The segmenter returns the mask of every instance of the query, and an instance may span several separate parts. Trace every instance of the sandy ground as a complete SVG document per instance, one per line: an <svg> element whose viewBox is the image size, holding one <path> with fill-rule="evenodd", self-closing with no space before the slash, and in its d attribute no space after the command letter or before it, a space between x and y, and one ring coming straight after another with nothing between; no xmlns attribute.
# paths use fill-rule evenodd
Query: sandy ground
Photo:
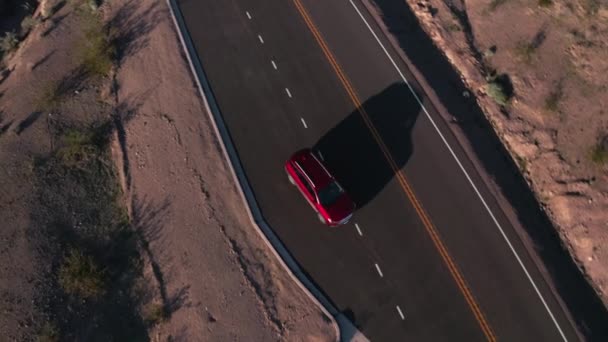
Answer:
<svg viewBox="0 0 608 342"><path fill-rule="evenodd" d="M549 215L564 243L606 304L608 300L608 163L594 161L593 150L600 144L608 145L608 115L605 109L608 101L608 6L600 0L565 2L552 1L528 2L516 0L406 0L424 29L460 74L522 171L541 204ZM513 85L513 97L506 107L500 108L488 95L486 78L493 72L506 75Z"/></svg>
<svg viewBox="0 0 608 342"><path fill-rule="evenodd" d="M100 10L116 29L115 33L123 47L113 79L100 89L78 89L69 98L62 114L86 122L110 105L119 118L113 150L117 165L121 170L126 202L132 216L148 243L144 245L146 282L159 289L152 302L165 301L170 313L165 321L151 328L150 338L155 341L335 341L334 326L293 281L272 255L249 221L191 76L165 2L152 0L110 0ZM30 210L35 210L34 187L28 177L33 156L48 152L52 143L48 133L48 113L34 114L34 103L50 80L60 79L74 67L74 42L82 38L80 30L74 26L73 13L68 5L59 8L57 13L34 29L16 53L9 57L7 75L0 84L0 217L2 222L0 233L0 330L7 340L25 341L34 339L44 320L35 300L37 284L44 282L45 262L35 259L40 242L31 236Z"/></svg>

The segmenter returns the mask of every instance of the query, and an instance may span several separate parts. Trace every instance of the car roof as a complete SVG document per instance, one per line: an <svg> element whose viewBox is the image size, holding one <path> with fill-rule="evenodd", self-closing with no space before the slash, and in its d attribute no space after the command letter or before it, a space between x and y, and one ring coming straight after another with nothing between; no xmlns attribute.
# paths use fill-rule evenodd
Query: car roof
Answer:
<svg viewBox="0 0 608 342"><path fill-rule="evenodd" d="M321 163L310 149L306 149L298 152L294 155L293 160L298 165L313 184L315 188L319 188L323 187L332 182L333 178L329 173L322 163Z"/></svg>

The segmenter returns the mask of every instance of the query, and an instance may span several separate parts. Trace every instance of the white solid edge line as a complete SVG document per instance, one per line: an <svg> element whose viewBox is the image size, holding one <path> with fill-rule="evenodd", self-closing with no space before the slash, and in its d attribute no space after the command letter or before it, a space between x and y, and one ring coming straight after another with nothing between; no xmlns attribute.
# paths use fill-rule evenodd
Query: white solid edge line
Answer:
<svg viewBox="0 0 608 342"><path fill-rule="evenodd" d="M495 224L517 260L544 306L564 341L568 341L560 326L556 319L525 266L496 218L481 194L464 168L462 164L430 115L420 99L416 94L411 86L399 68L367 21L352 0L349 1L363 21L394 67L402 79L406 84L416 100L423 110L426 116L429 120L454 159L472 187Z"/></svg>
<svg viewBox="0 0 608 342"><path fill-rule="evenodd" d="M247 10L246 12L246 16L247 16L250 21L252 18L249 12Z"/></svg>
<svg viewBox="0 0 608 342"><path fill-rule="evenodd" d="M398 304L396 307L396 308L398 312L398 313L402 320L405 320L405 317L400 307L399 306Z"/></svg>
<svg viewBox="0 0 608 342"><path fill-rule="evenodd" d="M287 88L285 88L285 90L289 98L292 98L292 95L289 89Z"/></svg>
<svg viewBox="0 0 608 342"><path fill-rule="evenodd" d="M324 158L321 152L322 151L317 151L317 153L322 161L324 161Z"/></svg>
<svg viewBox="0 0 608 342"><path fill-rule="evenodd" d="M362 236L363 235L361 230L358 224L356 223L354 224L357 231L360 236Z"/></svg>
<svg viewBox="0 0 608 342"><path fill-rule="evenodd" d="M271 60L271 63L274 69L277 70L278 68L274 60Z"/></svg>
<svg viewBox="0 0 608 342"><path fill-rule="evenodd" d="M301 118L301 121L304 127L304 128L308 128L308 127L304 119L305 118Z"/></svg>
<svg viewBox="0 0 608 342"><path fill-rule="evenodd" d="M258 34L259 41L260 41L263 45L264 41L261 35Z"/></svg>
<svg viewBox="0 0 608 342"><path fill-rule="evenodd" d="M379 277L383 277L383 274L378 264L376 262L375 264L375 269L376 267L378 274L381 276Z"/></svg>

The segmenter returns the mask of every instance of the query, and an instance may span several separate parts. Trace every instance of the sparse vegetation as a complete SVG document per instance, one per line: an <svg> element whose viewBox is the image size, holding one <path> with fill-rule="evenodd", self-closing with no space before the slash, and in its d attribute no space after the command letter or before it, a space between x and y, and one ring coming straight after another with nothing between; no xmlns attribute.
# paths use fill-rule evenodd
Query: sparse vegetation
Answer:
<svg viewBox="0 0 608 342"><path fill-rule="evenodd" d="M81 298L93 298L98 297L103 294L105 290L104 285L104 273L91 256L83 254L80 250L75 249L71 249L61 265L59 272L59 282L64 291L69 294L77 296Z"/></svg>
<svg viewBox="0 0 608 342"><path fill-rule="evenodd" d="M60 341L60 337L59 332L55 324L54 324L50 322L46 322L43 326L38 335L38 342L58 342Z"/></svg>
<svg viewBox="0 0 608 342"><path fill-rule="evenodd" d="M604 136L595 146L592 147L591 152L591 160L595 163L599 165L604 165L608 164L608 136Z"/></svg>
<svg viewBox="0 0 608 342"><path fill-rule="evenodd" d="M598 13L600 6L600 0L584 0L583 5L587 14L591 16L595 15Z"/></svg>
<svg viewBox="0 0 608 342"><path fill-rule="evenodd" d="M35 159L32 171L36 180L37 195L42 203L36 214L42 216L38 225L46 228L45 232L62 245L71 247L66 254L60 249L53 250L49 258L58 260L57 281L52 286L65 294L65 298L60 296L49 298L55 314L60 315L67 322L95 322L85 327L93 335L113 336L116 340L125 341L141 340L146 335L144 318L139 309L141 299L134 288L136 282L142 275L142 262L137 247L138 235L131 227L131 223L121 200L121 191L111 159L108 144L113 121L92 122L87 125L65 122L59 116L50 129L55 132L53 152L49 156ZM69 336L62 336L62 340L75 340ZM122 319L115 320L118 313ZM75 333L71 330L65 334Z"/></svg>
<svg viewBox="0 0 608 342"><path fill-rule="evenodd" d="M94 141L95 138L93 132L85 132L77 130L69 130L63 137L63 145L57 152L57 154L65 166L76 168L80 168L87 164L92 159L97 157L98 151L98 147Z"/></svg>
<svg viewBox="0 0 608 342"><path fill-rule="evenodd" d="M494 45L484 50L483 55L485 58L489 58L495 55L496 51L497 51L497 47Z"/></svg>
<svg viewBox="0 0 608 342"><path fill-rule="evenodd" d="M91 76L107 76L113 66L116 48L107 31L103 26L98 17L94 14L89 14L90 18L86 19L91 21L85 33L85 38L80 49L80 55L83 67Z"/></svg>
<svg viewBox="0 0 608 342"><path fill-rule="evenodd" d="M37 110L42 111L51 111L57 108L61 101L61 96L57 82L51 82L44 87L42 91L42 95L36 100L36 106Z"/></svg>
<svg viewBox="0 0 608 342"><path fill-rule="evenodd" d="M559 105L562 99L563 95L563 88L560 82L557 86L548 96L545 100L544 108L549 111L554 112L558 111L559 109Z"/></svg>
<svg viewBox="0 0 608 342"><path fill-rule="evenodd" d="M155 303L150 305L146 309L145 314L145 321L150 325L155 325L166 321L168 317L168 313L164 304Z"/></svg>
<svg viewBox="0 0 608 342"><path fill-rule="evenodd" d="M515 50L516 54L521 61L528 64L533 60L534 54L536 50L536 48L532 42L522 41L521 41L516 45Z"/></svg>
<svg viewBox="0 0 608 342"><path fill-rule="evenodd" d="M18 45L19 41L15 32L10 31L12 32L6 32L4 36L5 37L0 38L0 51L4 54L8 53L14 50Z"/></svg>
<svg viewBox="0 0 608 342"><path fill-rule="evenodd" d="M486 90L488 95L498 104L502 106L506 106L509 102L510 98L504 86L497 80L491 80L487 85Z"/></svg>
<svg viewBox="0 0 608 342"><path fill-rule="evenodd" d="M519 167L522 172L527 172L528 163L526 159L525 158L520 156L516 156L516 160Z"/></svg>
<svg viewBox="0 0 608 342"><path fill-rule="evenodd" d="M21 24L22 34L26 34L28 32L41 21L38 17L33 17L32 15L28 15L22 20Z"/></svg>
<svg viewBox="0 0 608 342"><path fill-rule="evenodd" d="M92 11L96 11L99 7L99 3L98 0L86 0L87 4Z"/></svg>
<svg viewBox="0 0 608 342"><path fill-rule="evenodd" d="M457 32L462 31L461 26L455 23L451 23L446 26L447 30L451 32Z"/></svg>

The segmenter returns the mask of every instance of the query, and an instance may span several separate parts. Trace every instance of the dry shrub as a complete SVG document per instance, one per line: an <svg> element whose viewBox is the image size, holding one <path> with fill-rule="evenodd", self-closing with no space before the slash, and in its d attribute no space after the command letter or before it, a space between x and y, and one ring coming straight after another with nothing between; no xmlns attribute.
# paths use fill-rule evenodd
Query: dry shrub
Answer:
<svg viewBox="0 0 608 342"><path fill-rule="evenodd" d="M71 249L69 253L65 258L59 270L59 282L64 291L69 294L82 298L95 298L101 296L104 292L104 273L99 267L91 256L85 255L79 250L75 249Z"/></svg>
<svg viewBox="0 0 608 342"><path fill-rule="evenodd" d="M608 162L608 135L605 135L596 145L592 147L591 152L591 160L595 163L601 165L606 165Z"/></svg>
<svg viewBox="0 0 608 342"><path fill-rule="evenodd" d="M145 309L144 318L147 323L151 325L155 325L166 321L168 317L168 313L165 306L166 305L155 303L150 305Z"/></svg>
<svg viewBox="0 0 608 342"><path fill-rule="evenodd" d="M5 54L10 52L14 50L18 45L19 41L17 37L16 33L11 31L12 32L6 32L4 36L5 37L0 38L0 52L4 53Z"/></svg>

